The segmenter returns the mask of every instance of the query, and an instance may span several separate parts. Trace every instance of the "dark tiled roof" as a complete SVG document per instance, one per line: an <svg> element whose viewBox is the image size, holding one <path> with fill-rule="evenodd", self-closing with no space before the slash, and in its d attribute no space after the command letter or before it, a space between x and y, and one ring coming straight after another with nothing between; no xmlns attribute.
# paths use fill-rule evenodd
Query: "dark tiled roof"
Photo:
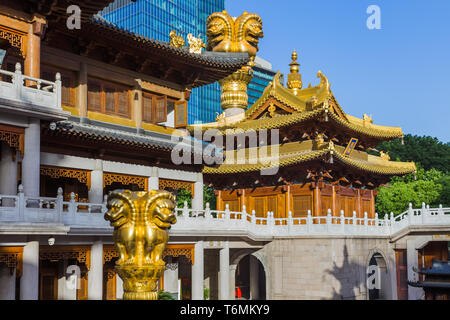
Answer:
<svg viewBox="0 0 450 320"><path fill-rule="evenodd" d="M94 16L89 22L93 27L102 28L110 32L122 35L129 38L139 44L140 47L144 49L153 49L151 48L162 50L170 54L184 58L189 60L196 64L201 64L205 66L216 67L227 69L233 68L239 69L249 61L248 53L231 53L221 52L203 51L202 54L189 53L189 47L185 46L181 48L177 48L172 46L167 42L151 39L132 32L124 28L118 26L106 20L99 16Z"/></svg>
<svg viewBox="0 0 450 320"><path fill-rule="evenodd" d="M158 149L170 152L177 146L185 148L189 148L194 151L193 154L203 154L204 149L210 144L201 141L201 145L194 143L194 139L189 137L185 138L157 132L98 121L85 118L74 117L72 116L66 121L59 122L56 131L63 134L72 135L81 135L97 141L109 141L117 143L124 143L141 147ZM222 151L216 148L215 151L219 155Z"/></svg>
<svg viewBox="0 0 450 320"><path fill-rule="evenodd" d="M104 62L105 59L114 61L113 56L121 51L128 60L128 66L120 65L120 62L111 62L111 64L119 63L119 67L123 67L166 81L180 85L187 88L195 88L215 82L238 70L249 62L248 53L203 52L199 54L190 53L188 47L177 48L173 47L167 42L150 39L115 25L96 15L89 20L82 22L82 28L70 30L63 24L56 22L49 24L45 45L60 48L61 37L70 39L64 48L71 50L76 54L81 54L79 50L89 43L94 43L93 47L103 47L105 57L94 54L93 58ZM75 41L79 41L78 46L67 45Z"/></svg>

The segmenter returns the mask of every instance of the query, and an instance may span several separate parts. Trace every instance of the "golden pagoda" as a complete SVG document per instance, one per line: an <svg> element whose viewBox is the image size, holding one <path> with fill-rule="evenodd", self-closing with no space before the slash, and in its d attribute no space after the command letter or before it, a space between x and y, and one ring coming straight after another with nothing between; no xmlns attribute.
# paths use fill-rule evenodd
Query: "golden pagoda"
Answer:
<svg viewBox="0 0 450 320"><path fill-rule="evenodd" d="M272 212L275 218L287 218L290 211L293 217L306 216L309 210L313 216L326 216L329 212L334 216L340 216L342 209L346 216L364 217L366 212L369 218L375 218L375 198L377 187L388 182L391 176L408 174L416 170L415 163L390 161L386 153L376 156L368 154L366 150L374 147L381 142L403 137L402 128L377 125L365 114L362 119L346 114L341 107L330 88L330 84L326 76L319 70L317 77L321 80L318 85L302 89L302 84L296 52L294 50L286 88L280 81L281 73L277 74L258 100L239 117L222 117L219 122L201 125L202 130L214 128L226 136L231 136L242 143L225 151L225 159L231 159L220 164L203 168L204 180L217 190L218 202L218 210L224 210L227 204L232 211L240 211L245 204L248 213L255 209L256 217L265 217L268 212ZM268 147L254 146L250 137L252 133L256 133L258 141L264 140ZM278 130L278 139L273 138L269 133L274 129ZM245 154L245 161L232 161L237 158ZM262 171L272 169L272 174L266 174ZM200 127L192 125L191 130ZM355 149L347 148L350 144Z"/></svg>

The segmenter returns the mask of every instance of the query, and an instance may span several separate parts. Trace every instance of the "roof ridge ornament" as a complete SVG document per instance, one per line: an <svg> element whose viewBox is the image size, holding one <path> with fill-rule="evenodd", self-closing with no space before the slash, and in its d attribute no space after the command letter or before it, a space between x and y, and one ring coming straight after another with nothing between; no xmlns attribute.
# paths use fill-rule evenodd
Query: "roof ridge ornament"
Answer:
<svg viewBox="0 0 450 320"><path fill-rule="evenodd" d="M300 65L297 61L298 56L296 51L294 50L292 53L291 57L292 61L289 65L290 67L290 74L288 74L288 76L287 87L292 90L295 95L298 95L299 92L302 87L303 83L302 82L301 75L299 72L299 65Z"/></svg>
<svg viewBox="0 0 450 320"><path fill-rule="evenodd" d="M181 47L185 46L185 41L182 36L183 35L177 35L177 32L174 30L172 30L169 35L170 37L170 46L177 48L181 48Z"/></svg>
<svg viewBox="0 0 450 320"><path fill-rule="evenodd" d="M187 36L187 38L189 46L189 51L190 53L201 54L202 50L202 48L205 48L206 46L202 39L201 40L200 33L198 37L194 37L190 32Z"/></svg>

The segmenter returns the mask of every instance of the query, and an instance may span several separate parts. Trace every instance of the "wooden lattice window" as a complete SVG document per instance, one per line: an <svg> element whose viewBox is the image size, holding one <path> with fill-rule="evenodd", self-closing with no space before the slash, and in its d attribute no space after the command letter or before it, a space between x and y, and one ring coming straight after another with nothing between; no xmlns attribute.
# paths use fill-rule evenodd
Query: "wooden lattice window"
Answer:
<svg viewBox="0 0 450 320"><path fill-rule="evenodd" d="M96 80L90 79L88 82L88 110L130 118L130 92L129 88L113 83L95 79Z"/></svg>
<svg viewBox="0 0 450 320"><path fill-rule="evenodd" d="M101 111L102 106L101 103L101 86L100 84L96 82L92 81L88 82L88 110L97 111Z"/></svg>
<svg viewBox="0 0 450 320"><path fill-rule="evenodd" d="M142 108L143 114L143 121L150 123L159 123L167 121L167 105L168 101L167 96L160 96L152 94L147 93L143 93L143 104Z"/></svg>
<svg viewBox="0 0 450 320"><path fill-rule="evenodd" d="M175 128L181 127L185 127L187 124L187 102L185 101L177 101L179 102L175 102L175 107L174 105L175 113Z"/></svg>
<svg viewBox="0 0 450 320"><path fill-rule="evenodd" d="M143 121L148 122L153 122L153 96L149 94L145 93L144 92L142 97L143 101Z"/></svg>
<svg viewBox="0 0 450 320"><path fill-rule="evenodd" d="M357 210L356 209L356 198L352 196L342 196L342 194L339 198L339 202L340 206L339 210L344 210L344 215L345 217L349 217L353 216L353 211Z"/></svg>
<svg viewBox="0 0 450 320"><path fill-rule="evenodd" d="M254 200L254 205L255 215L258 217L265 217L267 210L265 203L265 197L255 197Z"/></svg>
<svg viewBox="0 0 450 320"><path fill-rule="evenodd" d="M160 97L156 97L155 106L155 123L165 122L167 118L167 96L162 96Z"/></svg>
<svg viewBox="0 0 450 320"><path fill-rule="evenodd" d="M293 209L292 213L294 217L303 217L307 216L308 209L312 211L312 199L311 195L293 195L292 199L293 201Z"/></svg>
<svg viewBox="0 0 450 320"><path fill-rule="evenodd" d="M224 201L224 208L225 210L227 203L230 211L236 212L240 212L242 210L239 205L239 199L234 199L236 200L228 200Z"/></svg>
<svg viewBox="0 0 450 320"><path fill-rule="evenodd" d="M333 200L332 196L324 195L322 195L321 198L321 214L322 216L326 216L328 213L328 209L333 209Z"/></svg>

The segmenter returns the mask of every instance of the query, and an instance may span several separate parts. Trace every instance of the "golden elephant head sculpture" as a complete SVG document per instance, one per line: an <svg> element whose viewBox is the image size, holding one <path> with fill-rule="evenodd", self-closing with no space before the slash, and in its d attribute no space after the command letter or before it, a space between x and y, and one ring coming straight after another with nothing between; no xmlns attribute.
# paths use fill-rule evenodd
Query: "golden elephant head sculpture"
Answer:
<svg viewBox="0 0 450 320"><path fill-rule="evenodd" d="M236 18L230 16L224 9L224 11L211 14L207 19L207 33L208 41L207 50L219 52L247 52L250 57L255 57L258 50L259 39L263 37L264 35L262 28L262 20L258 14L245 12L240 16Z"/></svg>

